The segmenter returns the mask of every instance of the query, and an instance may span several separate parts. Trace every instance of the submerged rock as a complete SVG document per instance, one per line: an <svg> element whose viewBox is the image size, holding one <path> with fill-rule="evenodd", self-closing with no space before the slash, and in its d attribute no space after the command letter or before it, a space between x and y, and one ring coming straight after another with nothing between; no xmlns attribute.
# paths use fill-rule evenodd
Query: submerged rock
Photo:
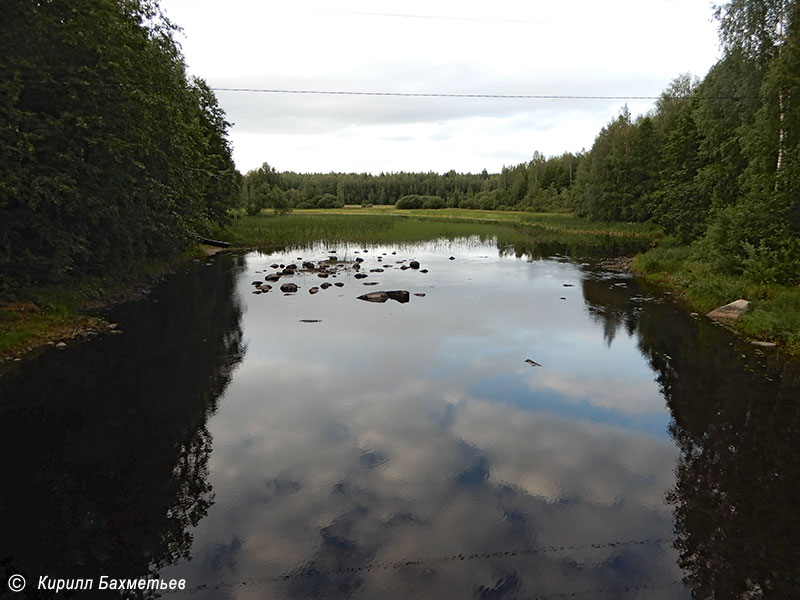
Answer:
<svg viewBox="0 0 800 600"><path fill-rule="evenodd" d="M318 293L320 288L318 287L313 287L309 289L309 293L311 294L315 294Z"/></svg>
<svg viewBox="0 0 800 600"><path fill-rule="evenodd" d="M736 320L748 311L750 307L750 302L743 299L738 299L738 300L717 308L709 312L706 316L715 320Z"/></svg>
<svg viewBox="0 0 800 600"><path fill-rule="evenodd" d="M368 275L364 273L356 273L354 277L357 279L362 279L368 277Z"/></svg>

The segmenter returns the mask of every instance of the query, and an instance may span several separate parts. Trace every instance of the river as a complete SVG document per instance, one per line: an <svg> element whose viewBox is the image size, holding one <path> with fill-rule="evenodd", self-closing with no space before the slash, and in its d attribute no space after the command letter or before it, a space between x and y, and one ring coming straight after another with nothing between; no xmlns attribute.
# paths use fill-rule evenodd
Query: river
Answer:
<svg viewBox="0 0 800 600"><path fill-rule="evenodd" d="M12 364L0 378L0 437L4 484L0 493L0 562L7 573L37 577L157 577L186 580L186 589L164 597L221 598L682 598L789 597L798 593L800 527L794 507L800 494L800 367L773 350L754 348L703 317L691 317L671 297L625 274L604 270L595 258L510 248L490 239L464 238L382 246L342 244L223 256L186 267L142 300L118 307L112 316L123 332ZM254 293L275 265L298 264L297 274L282 277L268 293ZM408 301L367 302L357 296L387 290L408 290ZM278 287L288 281L298 285L298 292L284 295ZM319 277L319 264L329 265L329 277Z"/></svg>

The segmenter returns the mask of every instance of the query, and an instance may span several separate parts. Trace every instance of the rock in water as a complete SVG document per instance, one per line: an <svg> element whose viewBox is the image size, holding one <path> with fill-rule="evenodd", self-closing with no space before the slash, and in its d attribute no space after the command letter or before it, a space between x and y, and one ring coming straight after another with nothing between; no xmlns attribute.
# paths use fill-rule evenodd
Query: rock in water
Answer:
<svg viewBox="0 0 800 600"><path fill-rule="evenodd" d="M292 283L287 283L282 285L281 284L280 290L285 293L293 293L298 291L298 287L296 284Z"/></svg>
<svg viewBox="0 0 800 600"><path fill-rule="evenodd" d="M413 260L409 262L409 267L413 269L419 269L420 267L420 263L418 262L419 261Z"/></svg>
<svg viewBox="0 0 800 600"><path fill-rule="evenodd" d="M368 293L358 297L358 299L370 302L376 302L383 303L390 299L392 299L400 303L405 303L409 302L410 296L409 292L405 290L394 290L390 291L380 291Z"/></svg>
<svg viewBox="0 0 800 600"><path fill-rule="evenodd" d="M750 307L750 302L743 299L739 299L735 301L710 311L706 316L715 320L736 320L748 311Z"/></svg>
<svg viewBox="0 0 800 600"><path fill-rule="evenodd" d="M319 288L317 287L313 287L309 289L309 293L311 294L315 294L319 292Z"/></svg>

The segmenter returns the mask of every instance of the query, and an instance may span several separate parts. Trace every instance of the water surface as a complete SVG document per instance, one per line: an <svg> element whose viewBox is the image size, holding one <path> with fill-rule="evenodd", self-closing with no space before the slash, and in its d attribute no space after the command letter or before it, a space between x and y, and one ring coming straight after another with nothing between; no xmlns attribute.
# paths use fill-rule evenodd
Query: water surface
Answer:
<svg viewBox="0 0 800 600"><path fill-rule="evenodd" d="M796 401L797 366L736 342L726 331L687 315L666 296L643 288L630 276L605 272L592 261L558 256L535 258L485 240L472 238L388 246L322 245L267 254L220 257L171 280L144 301L121 308L118 316L126 333L48 354L2 378L4 458L9 480L27 482L3 492L2 521L8 532L0 551L10 572L132 576L146 573L185 578L196 598L557 598L686 598L697 595L792 589L797 575L790 505L797 489ZM332 254L347 264L361 257L364 281L350 267L325 280L309 272L283 279L267 294L254 294L253 282L276 270L269 265L325 260ZM367 291L409 290L410 303L370 303L356 299ZM752 560L733 551L744 543L770 560ZM277 288L284 280L298 284L298 293L284 296ZM309 294L324 281L345 285ZM757 509L771 516L765 525L750 514ZM417 259L421 270L400 268Z"/></svg>

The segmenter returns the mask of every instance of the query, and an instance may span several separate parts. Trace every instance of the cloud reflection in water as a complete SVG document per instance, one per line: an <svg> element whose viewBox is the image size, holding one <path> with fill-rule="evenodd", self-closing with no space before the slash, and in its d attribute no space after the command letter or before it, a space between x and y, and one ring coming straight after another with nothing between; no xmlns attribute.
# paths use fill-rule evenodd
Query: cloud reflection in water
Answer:
<svg viewBox="0 0 800 600"><path fill-rule="evenodd" d="M672 517L663 497L672 484L677 451L663 433L669 419L650 372L631 341L606 345L601 327L585 313L578 288L563 288L563 282L578 283L583 275L572 263L499 257L489 243L452 262L442 252L419 247L414 255L431 273L391 269L380 275L381 288L426 292L408 304L371 305L354 300L365 288L348 274L338 276L346 285L311 295L306 290L318 281L310 275L294 277L301 289L295 296L250 295L249 282L269 263L324 258L311 253L251 258L239 290L248 307L242 323L249 349L210 425L214 442L210 468L217 504L195 531L194 561L179 564L163 574L185 576L190 584L251 581L260 585L230 587L231 597L456 597L501 598L631 586L680 579L671 544ZM681 585L665 588L651 597L684 598ZM515 556L468 556L521 549L538 551ZM591 548L595 544L633 540L656 542ZM396 561L416 561L407 567L367 568ZM364 256L370 266L385 249L376 247ZM522 362L529 357L545 365L533 372ZM522 401L549 393L549 401ZM298 323L303 318L321 319L319 324ZM466 560L443 560L462 553Z"/></svg>

